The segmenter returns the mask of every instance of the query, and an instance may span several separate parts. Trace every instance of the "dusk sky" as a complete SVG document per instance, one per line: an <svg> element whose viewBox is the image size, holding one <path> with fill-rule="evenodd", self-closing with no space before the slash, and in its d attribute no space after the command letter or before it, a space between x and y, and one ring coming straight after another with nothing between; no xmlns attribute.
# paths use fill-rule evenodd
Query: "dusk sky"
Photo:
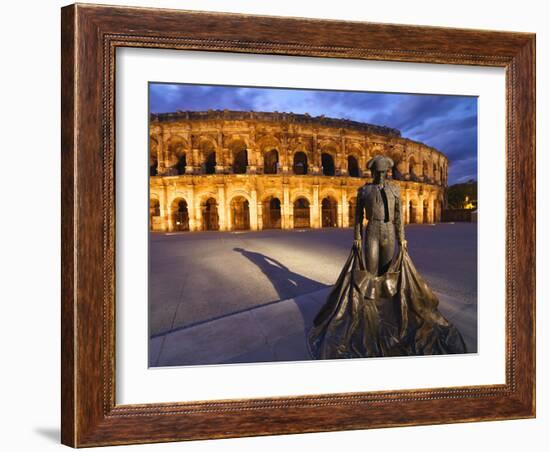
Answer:
<svg viewBox="0 0 550 452"><path fill-rule="evenodd" d="M464 182L470 179L477 179L477 97L433 95L395 94L364 92L330 91L267 88L254 88L200 85L170 84L156 84L150 83L150 108L152 113L174 112L178 110L187 111L224 110L307 113L313 116L325 115L327 117L342 118L400 129L403 137L422 142L443 152L449 159L449 184Z"/></svg>

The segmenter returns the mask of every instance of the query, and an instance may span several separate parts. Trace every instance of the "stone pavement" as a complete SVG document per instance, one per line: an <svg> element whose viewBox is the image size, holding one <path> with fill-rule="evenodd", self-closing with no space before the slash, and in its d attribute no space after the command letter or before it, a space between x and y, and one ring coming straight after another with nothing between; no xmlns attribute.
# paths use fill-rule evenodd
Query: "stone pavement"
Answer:
<svg viewBox="0 0 550 452"><path fill-rule="evenodd" d="M288 361L308 359L305 338L314 317L324 302L348 255L352 241L352 229L346 229L184 233L168 234L151 234L150 248L149 357L150 366L196 365L245 362ZM430 225L407 225L406 230L409 252L417 269L440 299L442 313L460 329L471 352L477 351L477 228L476 224L459 223Z"/></svg>
<svg viewBox="0 0 550 452"><path fill-rule="evenodd" d="M149 347L149 362L152 367L165 366L287 361L305 360L310 359L306 346L306 334L311 326L313 319L328 295L330 288L326 288L294 298L274 302L170 332L151 339ZM440 293L436 293L440 300L440 310L447 319L455 324L464 337L469 352L473 353L477 352L477 305L461 301Z"/></svg>

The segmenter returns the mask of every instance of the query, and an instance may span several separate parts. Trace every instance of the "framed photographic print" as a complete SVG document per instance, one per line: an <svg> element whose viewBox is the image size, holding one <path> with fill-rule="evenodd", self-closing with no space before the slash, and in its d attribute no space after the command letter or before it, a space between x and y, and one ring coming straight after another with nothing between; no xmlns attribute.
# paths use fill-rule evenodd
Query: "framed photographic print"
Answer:
<svg viewBox="0 0 550 452"><path fill-rule="evenodd" d="M535 38L532 34L76 4L62 8L62 443L77 447L535 417Z"/></svg>

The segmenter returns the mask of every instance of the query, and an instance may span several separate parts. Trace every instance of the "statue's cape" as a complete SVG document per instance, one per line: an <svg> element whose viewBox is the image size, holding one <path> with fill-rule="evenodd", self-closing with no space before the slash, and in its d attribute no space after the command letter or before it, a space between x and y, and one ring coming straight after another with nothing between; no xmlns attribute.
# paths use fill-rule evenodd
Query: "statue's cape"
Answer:
<svg viewBox="0 0 550 452"><path fill-rule="evenodd" d="M313 326L308 335L308 347L313 358L320 359L387 356L420 355L466 353L466 346L460 333L438 310L439 300L416 269L405 248L401 248L385 275L375 276L366 271L361 252L354 245L342 270L325 303L315 318Z"/></svg>

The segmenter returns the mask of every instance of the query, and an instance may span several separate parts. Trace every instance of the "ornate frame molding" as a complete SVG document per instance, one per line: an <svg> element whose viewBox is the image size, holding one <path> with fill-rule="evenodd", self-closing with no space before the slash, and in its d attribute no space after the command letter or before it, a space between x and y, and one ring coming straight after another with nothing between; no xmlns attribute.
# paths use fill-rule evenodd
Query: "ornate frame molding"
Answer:
<svg viewBox="0 0 550 452"><path fill-rule="evenodd" d="M260 435L534 417L535 410L535 36L531 34L273 17L85 5L77 4L62 8L62 442L74 447ZM139 47L323 57L504 67L506 71L507 144L506 155L506 384L498 385L254 399L138 405L115 405L115 152L114 117L115 55L117 47Z"/></svg>

